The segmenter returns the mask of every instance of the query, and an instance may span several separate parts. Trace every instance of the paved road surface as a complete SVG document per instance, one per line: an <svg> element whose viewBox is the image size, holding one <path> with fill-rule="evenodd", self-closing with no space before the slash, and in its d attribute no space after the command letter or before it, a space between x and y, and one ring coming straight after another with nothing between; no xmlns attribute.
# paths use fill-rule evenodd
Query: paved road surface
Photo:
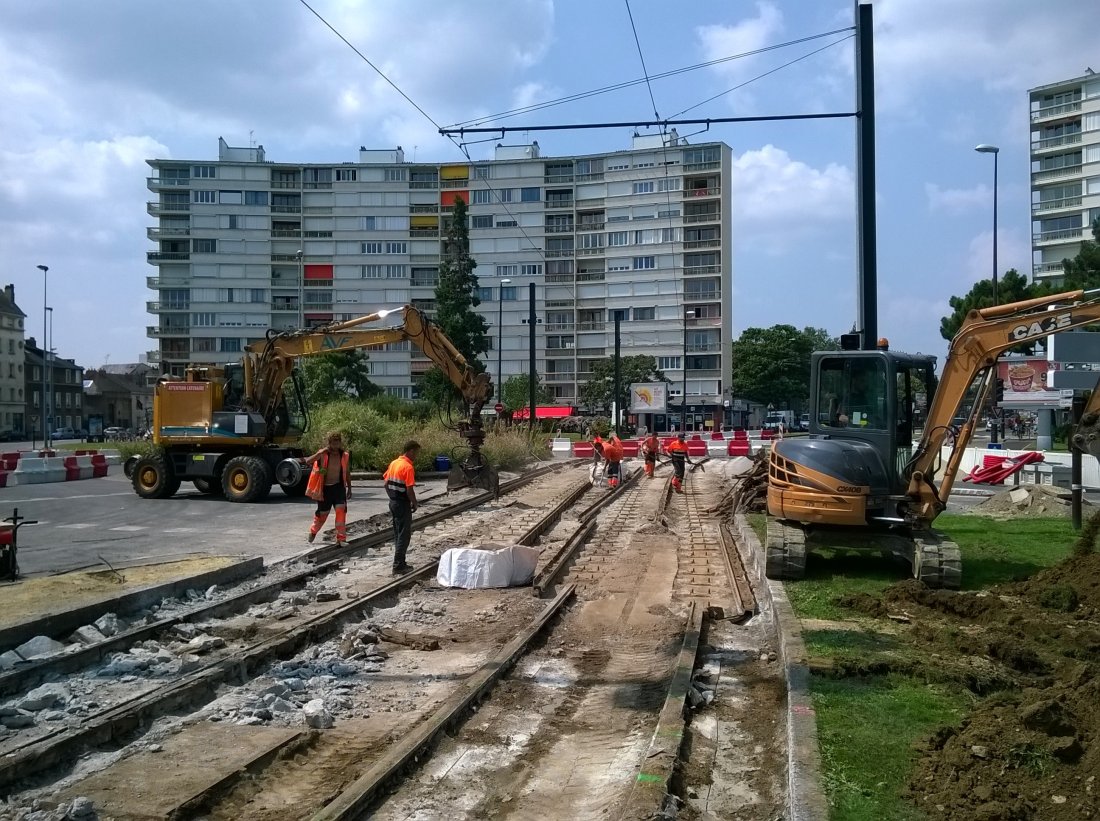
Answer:
<svg viewBox="0 0 1100 821"><path fill-rule="evenodd" d="M0 518L9 517L16 506L22 516L40 521L38 525L22 527L19 536L19 563L25 575L57 572L100 564L99 555L111 563L194 554L262 556L269 562L304 551L314 503L307 499L288 499L275 487L269 499L257 504L234 504L198 493L189 482L170 500L143 500L135 495L120 466L112 466L108 477L78 481L0 488ZM380 481L353 482L353 498L349 506L349 522L386 511L386 497ZM445 479L422 482L418 496L424 501L446 491ZM334 517L330 516L325 530L333 528Z"/></svg>

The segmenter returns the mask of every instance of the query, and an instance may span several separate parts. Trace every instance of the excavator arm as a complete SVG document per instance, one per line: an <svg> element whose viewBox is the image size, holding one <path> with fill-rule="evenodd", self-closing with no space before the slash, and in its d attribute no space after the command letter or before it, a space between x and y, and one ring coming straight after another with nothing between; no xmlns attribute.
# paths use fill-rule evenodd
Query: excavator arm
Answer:
<svg viewBox="0 0 1100 821"><path fill-rule="evenodd" d="M950 423L962 406L969 388L977 377L983 377L975 408L983 407L995 379L994 367L998 356L1013 347L1057 333L1100 322L1100 290L1089 291L1077 290L1013 303L970 311L951 344L937 390L927 416L924 433L905 469L909 481L907 494L913 502L911 510L917 519L929 523L944 509L966 448L973 435L978 413L973 413L956 433ZM1094 392L1085 415L1091 410L1091 439L1084 420L1078 434L1087 450L1100 449L1100 389ZM935 474L942 447L953 436L955 441L939 487L935 486Z"/></svg>
<svg viewBox="0 0 1100 821"><path fill-rule="evenodd" d="M245 404L251 409L262 414L270 426L282 404L284 387L297 358L341 351L359 350L384 343L408 341L417 346L447 377L460 393L469 413L462 433L471 448L470 457L460 466L461 476L452 470L451 486L473 485L496 491L496 475L482 455L480 450L485 438L481 420L481 410L493 395L493 385L488 374L474 369L439 327L430 322L418 308L407 305L399 309L384 310L351 320L310 329L270 332L265 340L249 346L244 360ZM401 325L366 330L359 327L399 312L402 320Z"/></svg>

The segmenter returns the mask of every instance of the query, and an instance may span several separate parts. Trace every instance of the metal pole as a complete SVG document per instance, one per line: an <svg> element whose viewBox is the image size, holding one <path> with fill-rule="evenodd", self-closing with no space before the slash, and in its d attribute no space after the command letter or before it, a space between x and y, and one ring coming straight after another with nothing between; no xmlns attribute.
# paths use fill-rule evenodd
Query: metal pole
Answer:
<svg viewBox="0 0 1100 821"><path fill-rule="evenodd" d="M861 4L856 0L856 92L858 115L857 125L858 229L859 258L858 289L858 325L862 335L862 349L873 350L877 348L877 254L875 192L875 127L873 13L871 4Z"/></svg>
<svg viewBox="0 0 1100 821"><path fill-rule="evenodd" d="M994 305L999 305L998 294L998 189L998 158L999 152L994 152L994 179L993 202L993 275L992 279L993 289L993 299Z"/></svg>
<svg viewBox="0 0 1100 821"><path fill-rule="evenodd" d="M529 285L529 389L530 415L530 429L534 433L536 417L536 332L535 328L537 319L536 314L536 284L532 281Z"/></svg>
<svg viewBox="0 0 1100 821"><path fill-rule="evenodd" d="M497 394L498 402L503 402L502 363L502 321L503 299L503 287L511 283L511 279L505 278L500 281L500 286L498 296L498 338L497 343L498 355Z"/></svg>
<svg viewBox="0 0 1100 821"><path fill-rule="evenodd" d="M682 370L682 395L681 410L680 431L686 432L686 413L687 391L687 372L688 326L687 322L688 318L688 309L684 308L683 331L683 347ZM694 316L694 308L690 313Z"/></svg>
<svg viewBox="0 0 1100 821"><path fill-rule="evenodd" d="M1069 440L1071 455L1071 507L1072 527L1076 530L1080 530L1082 526L1082 500L1083 492L1082 469L1082 452L1073 442L1074 438L1071 433ZM1085 400L1084 396L1075 396L1072 402L1072 416L1075 429L1079 426L1083 415Z"/></svg>
<svg viewBox="0 0 1100 821"><path fill-rule="evenodd" d="M47 334L48 266L39 265L37 266L43 273L44 292L43 307L43 341L41 347L43 364L42 379L42 396L39 415L42 427L44 447L48 447L47 415L46 411L47 405L47 378L46 367L47 363L45 353L47 346Z"/></svg>
<svg viewBox="0 0 1100 821"><path fill-rule="evenodd" d="M58 427L56 416L58 408L54 407L55 403L54 365L55 361L52 350L53 332L52 327L53 307L47 308L49 320L49 333L46 354L49 365L48 374L48 391L50 395L50 404L52 421L51 426L50 444L52 445L52 428Z"/></svg>
<svg viewBox="0 0 1100 821"><path fill-rule="evenodd" d="M620 357L621 339L621 313L616 310L614 321L614 400L613 405L615 413L614 428L616 436L621 435L620 422L622 412L621 405L621 361Z"/></svg>

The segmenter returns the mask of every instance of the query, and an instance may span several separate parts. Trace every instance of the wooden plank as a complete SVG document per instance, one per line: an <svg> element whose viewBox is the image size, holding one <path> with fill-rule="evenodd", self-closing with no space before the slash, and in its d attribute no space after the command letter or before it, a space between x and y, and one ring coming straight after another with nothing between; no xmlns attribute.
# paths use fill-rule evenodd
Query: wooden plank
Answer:
<svg viewBox="0 0 1100 821"><path fill-rule="evenodd" d="M528 627L475 672L427 719L405 736L338 796L313 817L313 821L344 821L360 817L374 800L380 789L421 753L447 726L466 713L469 707L476 703L525 651L527 646L573 595L576 587L569 585L536 617Z"/></svg>

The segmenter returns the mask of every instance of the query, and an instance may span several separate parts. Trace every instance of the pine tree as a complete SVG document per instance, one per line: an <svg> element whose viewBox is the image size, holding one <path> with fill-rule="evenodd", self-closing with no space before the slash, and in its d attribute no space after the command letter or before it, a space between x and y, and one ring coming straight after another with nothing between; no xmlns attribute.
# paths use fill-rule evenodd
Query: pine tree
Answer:
<svg viewBox="0 0 1100 821"><path fill-rule="evenodd" d="M457 196L444 243L443 258L440 265L439 280L435 291L436 299L435 321L471 365L481 371L485 368L479 357L488 351L488 325L485 319L473 310L480 304L477 276L474 271L478 263L470 256L467 209L466 201Z"/></svg>

